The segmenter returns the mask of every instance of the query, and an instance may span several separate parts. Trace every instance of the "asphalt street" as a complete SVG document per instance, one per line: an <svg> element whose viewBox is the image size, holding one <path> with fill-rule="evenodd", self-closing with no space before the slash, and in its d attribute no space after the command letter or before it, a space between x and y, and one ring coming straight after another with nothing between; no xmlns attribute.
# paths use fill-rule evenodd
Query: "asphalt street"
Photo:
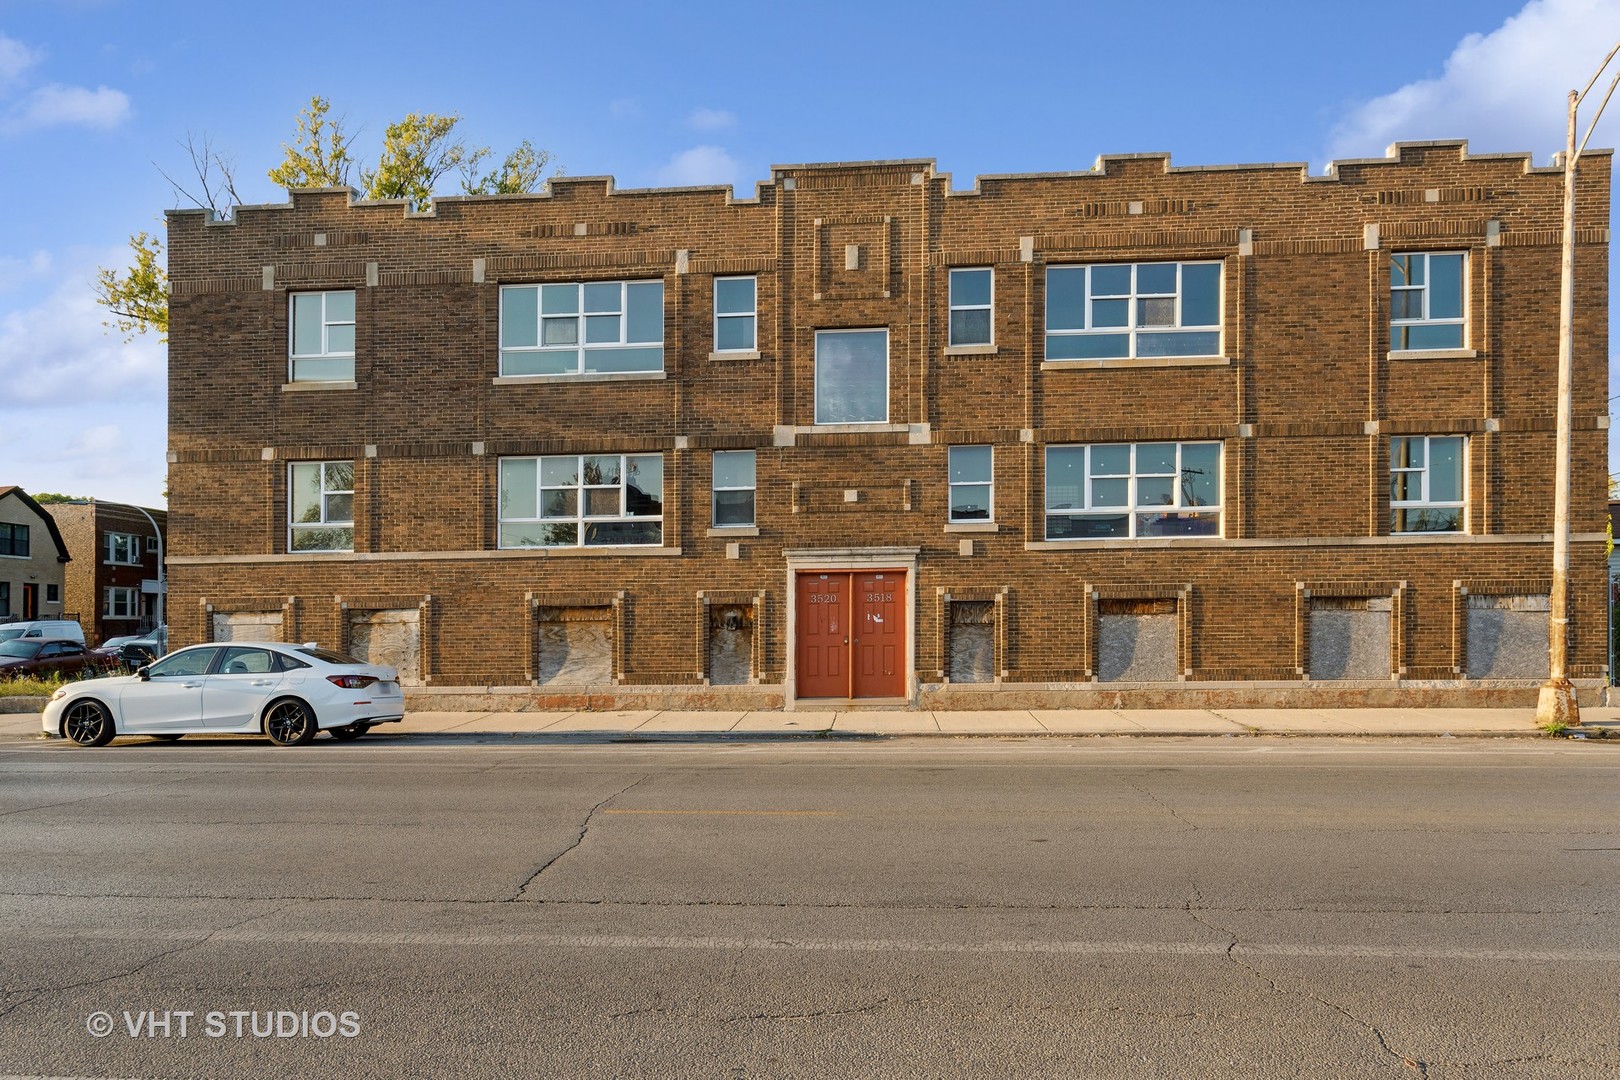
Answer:
<svg viewBox="0 0 1620 1080"><path fill-rule="evenodd" d="M123 742L99 751L45 743L0 746L0 1074L68 1076L546 1076L1613 1077L1620 1074L1620 748L1611 741L1160 739L935 740L600 744L326 744L281 751L253 741Z"/></svg>

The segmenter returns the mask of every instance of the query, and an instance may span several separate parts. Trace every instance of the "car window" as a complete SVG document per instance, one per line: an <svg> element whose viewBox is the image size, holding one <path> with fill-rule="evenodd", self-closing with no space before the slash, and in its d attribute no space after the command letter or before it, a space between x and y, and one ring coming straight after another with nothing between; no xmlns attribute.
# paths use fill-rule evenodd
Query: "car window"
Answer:
<svg viewBox="0 0 1620 1080"><path fill-rule="evenodd" d="M219 650L215 647L201 647L179 651L149 666L147 670L151 677L183 677L200 675L206 673Z"/></svg>
<svg viewBox="0 0 1620 1080"><path fill-rule="evenodd" d="M274 657L279 671L286 672L309 668L311 665L295 658L278 652Z"/></svg>
<svg viewBox="0 0 1620 1080"><path fill-rule="evenodd" d="M352 657L329 650L318 648L300 648L295 651L329 664L354 665L359 665L363 662Z"/></svg>
<svg viewBox="0 0 1620 1080"><path fill-rule="evenodd" d="M62 655L66 653L67 649L63 644L52 642L47 642L41 648L39 655L42 657L49 657Z"/></svg>
<svg viewBox="0 0 1620 1080"><path fill-rule="evenodd" d="M222 674L263 674L273 670L272 654L262 649L238 647L227 647L224 652L218 671Z"/></svg>
<svg viewBox="0 0 1620 1080"><path fill-rule="evenodd" d="M18 639L0 642L0 657L22 658L26 659L35 657L41 646L39 642L32 642Z"/></svg>

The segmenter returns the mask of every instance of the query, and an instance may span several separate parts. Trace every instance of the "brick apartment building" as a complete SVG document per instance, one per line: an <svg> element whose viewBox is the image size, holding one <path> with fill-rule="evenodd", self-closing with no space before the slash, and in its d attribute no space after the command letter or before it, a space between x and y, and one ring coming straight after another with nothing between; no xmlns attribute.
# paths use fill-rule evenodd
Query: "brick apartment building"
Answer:
<svg viewBox="0 0 1620 1080"><path fill-rule="evenodd" d="M1103 157L1090 172L984 177L961 192L927 160L777 167L749 200L721 187L617 192L610 178L556 178L540 196L439 198L429 214L324 189L213 221L200 211L170 213L171 624L178 643L255 635L315 641L399 663L419 701L458 695L546 704L762 706L845 700L952 707L1096 704L1530 702L1547 669L1561 177L1521 155L1470 155L1462 142L1397 144L1385 159L1339 162L1322 177L1297 164L1175 168L1164 154ZM1582 159L1577 260L1571 673L1589 694L1606 675L1604 536L1609 155Z"/></svg>
<svg viewBox="0 0 1620 1080"><path fill-rule="evenodd" d="M159 560L166 547L167 511L91 499L47 505L46 510L56 523L74 559L65 572L66 610L75 613L92 645L120 635L132 635L153 630L159 618L159 591L163 583Z"/></svg>

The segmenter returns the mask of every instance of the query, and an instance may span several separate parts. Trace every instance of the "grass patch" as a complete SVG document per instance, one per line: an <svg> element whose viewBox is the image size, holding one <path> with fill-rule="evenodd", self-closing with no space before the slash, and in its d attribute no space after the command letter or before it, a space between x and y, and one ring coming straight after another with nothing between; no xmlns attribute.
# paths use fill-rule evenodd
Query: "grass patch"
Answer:
<svg viewBox="0 0 1620 1080"><path fill-rule="evenodd" d="M0 678L0 697L22 697L41 696L48 697L64 685L85 679L96 678L111 674L122 674L116 670L105 671L88 669L72 677L64 677L59 675L10 679Z"/></svg>
<svg viewBox="0 0 1620 1080"><path fill-rule="evenodd" d="M1569 730L1569 726L1562 722L1558 721L1552 721L1538 725L1543 732L1550 737L1558 737L1566 734Z"/></svg>

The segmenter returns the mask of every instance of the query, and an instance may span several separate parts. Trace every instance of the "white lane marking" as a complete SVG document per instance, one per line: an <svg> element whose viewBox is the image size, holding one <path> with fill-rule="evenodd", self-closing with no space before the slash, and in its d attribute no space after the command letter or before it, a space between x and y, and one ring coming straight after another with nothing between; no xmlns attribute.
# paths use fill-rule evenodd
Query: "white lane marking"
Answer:
<svg viewBox="0 0 1620 1080"><path fill-rule="evenodd" d="M959 942L900 939L850 939L767 937L661 936L506 931L502 932L371 932L284 930L222 930L209 934L167 928L137 929L0 928L6 940L191 941L208 944L281 945L293 944L388 947L493 947L534 946L570 949L762 951L878 953L1221 956L1229 951L1227 942L1054 940ZM1410 946L1288 943L1240 943L1229 949L1235 955L1287 958L1448 959L1485 962L1620 963L1620 951L1595 949L1490 949L1416 945Z"/></svg>

